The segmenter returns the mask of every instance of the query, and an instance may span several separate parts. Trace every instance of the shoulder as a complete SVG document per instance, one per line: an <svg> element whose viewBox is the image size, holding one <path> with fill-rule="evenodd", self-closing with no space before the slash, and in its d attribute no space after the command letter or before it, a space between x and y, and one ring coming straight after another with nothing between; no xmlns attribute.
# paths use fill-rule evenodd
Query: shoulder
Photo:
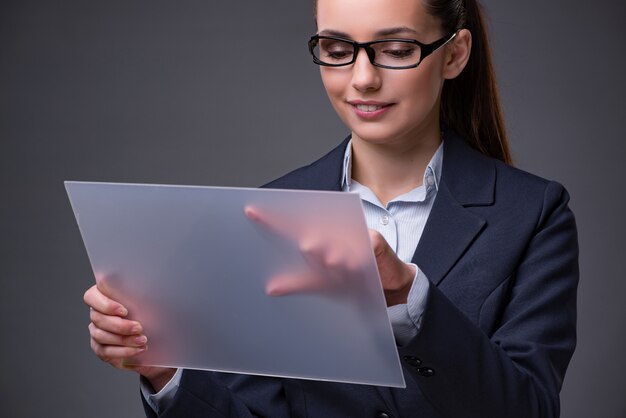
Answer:
<svg viewBox="0 0 626 418"><path fill-rule="evenodd" d="M500 161L494 161L494 165L496 170L498 181L498 187L502 189L502 193L506 188L511 192L522 197L527 193L534 193L547 194L548 196L559 195L566 195L567 193L563 185L556 181L544 178L513 166L508 165Z"/></svg>
<svg viewBox="0 0 626 418"><path fill-rule="evenodd" d="M517 213L526 211L536 214L536 221L538 225L557 210L570 212L568 206L570 195L562 184L556 181L547 179L505 164L499 161L494 162L497 178L495 192L497 202L505 203L509 206L515 206Z"/></svg>
<svg viewBox="0 0 626 418"><path fill-rule="evenodd" d="M561 203L567 203L569 196L566 190L560 183L546 179L487 156L472 148L460 137L453 132L447 132L449 137L444 144L443 172L442 179L460 204L466 207L479 206L493 206L501 208L506 207L514 213L527 210L533 207L534 211L546 205Z"/></svg>
<svg viewBox="0 0 626 418"><path fill-rule="evenodd" d="M341 176L343 169L343 159L346 147L351 137L347 137L337 146L322 157L310 164L294 170L262 186L264 188L318 190L341 190Z"/></svg>

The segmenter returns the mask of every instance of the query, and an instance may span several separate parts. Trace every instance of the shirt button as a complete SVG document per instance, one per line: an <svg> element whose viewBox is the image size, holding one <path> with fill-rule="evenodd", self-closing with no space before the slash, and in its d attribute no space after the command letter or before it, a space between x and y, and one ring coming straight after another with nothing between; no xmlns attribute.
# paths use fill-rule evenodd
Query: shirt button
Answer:
<svg viewBox="0 0 626 418"><path fill-rule="evenodd" d="M390 219L388 215L383 215L380 219L380 223L385 226L389 224L389 221Z"/></svg>
<svg viewBox="0 0 626 418"><path fill-rule="evenodd" d="M428 186L432 187L434 184L434 178L432 176L428 176L427 178L427 182Z"/></svg>
<svg viewBox="0 0 626 418"><path fill-rule="evenodd" d="M391 418L391 416L385 412L380 412L375 416L378 418Z"/></svg>

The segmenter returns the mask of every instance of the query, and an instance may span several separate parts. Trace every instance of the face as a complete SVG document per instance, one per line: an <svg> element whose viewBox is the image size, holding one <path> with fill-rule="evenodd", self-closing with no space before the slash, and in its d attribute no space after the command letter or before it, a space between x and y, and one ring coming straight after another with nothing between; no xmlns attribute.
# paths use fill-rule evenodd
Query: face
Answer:
<svg viewBox="0 0 626 418"><path fill-rule="evenodd" d="M415 68L398 70L375 67L370 63L366 53L361 49L354 64L341 67L320 67L323 82L333 107L344 122L352 131L354 140L362 140L370 143L387 144L417 141L439 131L439 107L440 95L444 80L445 46L429 56ZM445 35L437 19L428 14L421 0L318 0L317 11L318 34L346 37L359 43L388 38L415 39L426 44L436 41Z"/></svg>

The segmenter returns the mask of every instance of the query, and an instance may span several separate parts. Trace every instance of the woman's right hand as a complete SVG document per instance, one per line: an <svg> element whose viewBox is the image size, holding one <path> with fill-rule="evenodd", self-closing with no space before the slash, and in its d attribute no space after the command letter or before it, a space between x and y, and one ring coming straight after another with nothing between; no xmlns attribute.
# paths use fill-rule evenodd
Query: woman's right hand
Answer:
<svg viewBox="0 0 626 418"><path fill-rule="evenodd" d="M119 369L135 371L146 378L157 392L173 377L176 369L159 367L129 365L125 364L126 360L144 352L147 348L147 339L139 322L127 319L128 311L122 304L111 299L102 292L97 285L94 285L84 293L84 301L90 308L90 322L89 327L91 348L101 360Z"/></svg>

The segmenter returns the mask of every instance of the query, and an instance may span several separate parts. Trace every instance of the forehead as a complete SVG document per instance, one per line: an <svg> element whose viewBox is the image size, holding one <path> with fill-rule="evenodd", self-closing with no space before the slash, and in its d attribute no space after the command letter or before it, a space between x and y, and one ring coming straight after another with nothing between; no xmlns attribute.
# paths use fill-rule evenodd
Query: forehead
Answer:
<svg viewBox="0 0 626 418"><path fill-rule="evenodd" d="M418 38L439 31L440 26L437 20L427 12L422 0L317 0L317 22L318 32L342 32L357 40L367 40L386 29L404 27L412 30Z"/></svg>

